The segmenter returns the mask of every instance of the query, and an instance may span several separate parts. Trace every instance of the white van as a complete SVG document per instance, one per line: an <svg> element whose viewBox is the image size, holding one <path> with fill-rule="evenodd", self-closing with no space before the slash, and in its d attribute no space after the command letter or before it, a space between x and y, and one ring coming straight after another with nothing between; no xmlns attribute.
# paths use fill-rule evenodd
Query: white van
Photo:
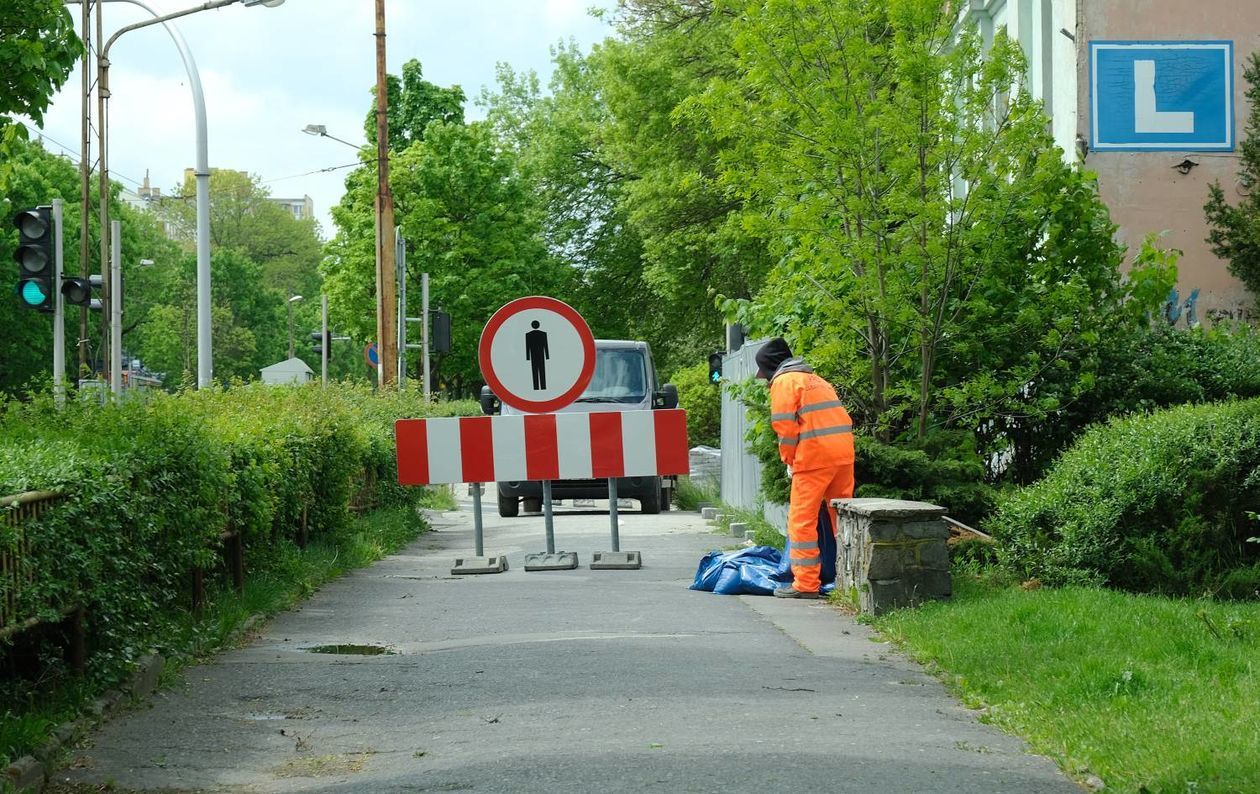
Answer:
<svg viewBox="0 0 1260 794"><path fill-rule="evenodd" d="M579 398L559 412L631 411L676 408L678 404L677 389L671 384L660 384L648 344L641 341L595 340L596 366L589 385ZM668 509L676 481L676 477L618 477L617 482L618 497L638 500L643 513L655 514ZM540 481L497 482L499 515L503 517L517 517L523 500L528 513L541 510L542 486ZM606 479L552 481L552 494L555 499L587 499L608 498L608 484ZM481 391L481 408L487 414L518 415L522 412L500 402L487 385Z"/></svg>

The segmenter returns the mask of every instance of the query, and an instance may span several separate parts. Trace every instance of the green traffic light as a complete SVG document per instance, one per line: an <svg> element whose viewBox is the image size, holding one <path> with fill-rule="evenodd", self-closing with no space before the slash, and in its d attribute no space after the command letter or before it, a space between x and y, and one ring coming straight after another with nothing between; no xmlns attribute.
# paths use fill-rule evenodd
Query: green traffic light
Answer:
<svg viewBox="0 0 1260 794"><path fill-rule="evenodd" d="M19 296L21 300L25 305L36 308L42 307L48 304L49 300L49 296L43 288L41 283L35 280L27 280L20 283L19 288Z"/></svg>

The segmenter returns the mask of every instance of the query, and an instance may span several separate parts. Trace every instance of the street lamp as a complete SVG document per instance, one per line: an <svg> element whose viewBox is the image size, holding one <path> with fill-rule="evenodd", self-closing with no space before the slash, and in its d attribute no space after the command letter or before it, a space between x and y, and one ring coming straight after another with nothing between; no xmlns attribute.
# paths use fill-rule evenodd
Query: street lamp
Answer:
<svg viewBox="0 0 1260 794"><path fill-rule="evenodd" d="M148 12L154 19L131 24L117 30L98 53L98 132L102 270L103 281L108 285L109 217L108 205L109 189L106 151L107 101L110 95L109 82L109 49L123 33L160 23L167 29L179 51L188 73L194 104L196 127L196 173L197 307L198 389L209 386L213 378L212 353L210 239L209 220L209 176L206 109L199 74L194 59L178 29L168 22L180 17L233 4L239 0L211 0L199 6L161 15L141 0L98 0L102 2L128 2ZM285 0L240 0L246 6L262 5L268 7L278 7ZM121 344L120 334L111 333L111 360L115 359ZM114 300L106 286L105 302ZM66 0L66 4L79 4L83 0ZM112 377L120 380L121 372L112 372ZM85 150L82 161L89 161ZM84 106L86 116L87 100L85 95ZM85 132L84 147L88 144Z"/></svg>
<svg viewBox="0 0 1260 794"><path fill-rule="evenodd" d="M353 143L329 134L325 125L309 124L301 131L307 134L316 136L329 138L361 151L368 150L368 146L360 146Z"/></svg>
<svg viewBox="0 0 1260 794"><path fill-rule="evenodd" d="M380 84L383 56L383 52L378 48L377 168L378 184L375 211L376 238L377 334L381 360L382 384L389 384L396 376L401 387L403 379L392 371L405 356L405 348L399 348L395 337L406 320L392 317L397 308L395 243L387 243L387 229L394 228L392 198L388 188L387 126L380 98L384 89ZM329 138L362 152L370 151L370 147L358 145L330 134L324 124L307 124L302 131L310 135ZM378 1L378 35L382 36L378 44L383 41L383 9Z"/></svg>
<svg viewBox="0 0 1260 794"><path fill-rule="evenodd" d="M288 315L288 358L292 359L295 355L293 324L293 304L303 300L303 296L295 294L290 292L287 303Z"/></svg>

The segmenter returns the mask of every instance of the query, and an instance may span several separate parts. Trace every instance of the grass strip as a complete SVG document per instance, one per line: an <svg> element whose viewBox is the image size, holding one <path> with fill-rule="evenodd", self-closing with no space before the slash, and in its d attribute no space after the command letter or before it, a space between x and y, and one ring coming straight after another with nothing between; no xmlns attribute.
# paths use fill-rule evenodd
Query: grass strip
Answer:
<svg viewBox="0 0 1260 794"><path fill-rule="evenodd" d="M984 709L982 720L1024 737L1035 751L1055 758L1065 771L1079 779L1097 775L1111 792L1233 792L1260 790L1260 603L1227 603L1135 595L1094 588L1032 589L996 586L958 575L953 601L893 612L874 621L875 627L937 673L969 707Z"/></svg>

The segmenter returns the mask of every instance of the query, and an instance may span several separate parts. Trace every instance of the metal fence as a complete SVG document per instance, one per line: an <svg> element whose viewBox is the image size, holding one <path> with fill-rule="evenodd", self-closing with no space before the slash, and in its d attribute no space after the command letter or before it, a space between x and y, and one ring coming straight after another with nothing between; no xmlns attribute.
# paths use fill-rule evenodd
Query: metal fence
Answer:
<svg viewBox="0 0 1260 794"><path fill-rule="evenodd" d="M21 613L22 592L34 585L36 571L32 561L32 542L26 530L28 524L41 516L62 498L60 493L46 491L35 491L0 498L0 524L8 528L4 534L10 536L7 542L0 535L0 640L38 623L38 619Z"/></svg>

